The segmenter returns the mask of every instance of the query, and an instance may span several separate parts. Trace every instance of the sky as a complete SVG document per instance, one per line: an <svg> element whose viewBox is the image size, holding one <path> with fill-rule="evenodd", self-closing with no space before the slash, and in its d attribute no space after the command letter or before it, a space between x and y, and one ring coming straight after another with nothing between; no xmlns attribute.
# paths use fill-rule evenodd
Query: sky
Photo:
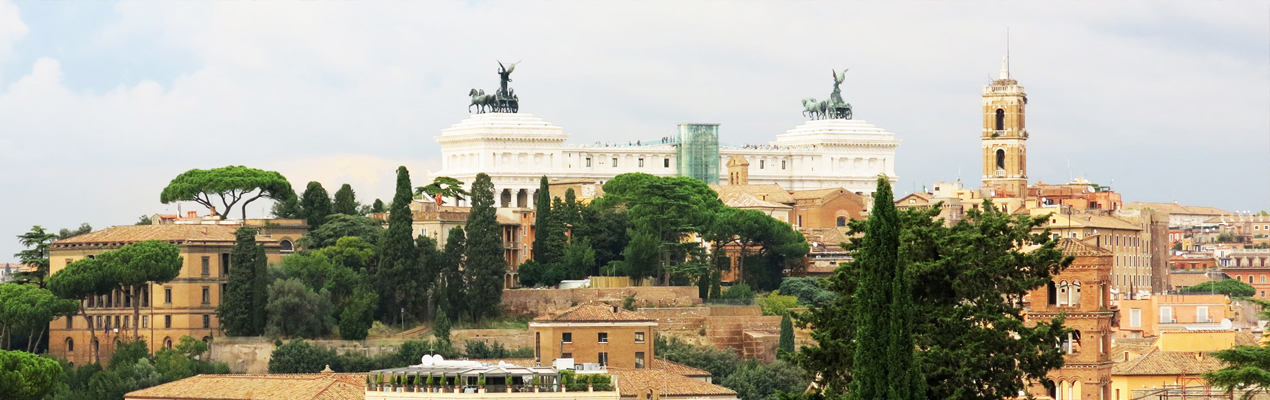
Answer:
<svg viewBox="0 0 1270 400"><path fill-rule="evenodd" d="M981 88L997 74L1009 40L1011 73L1027 91L1030 180L1059 183L1078 177L1113 187L1127 201L1176 202L1238 211L1270 209L1270 2L567 2L0 2L0 263L21 249L15 237L37 224L54 231L87 222L96 228L135 223L140 215L177 212L178 204L161 204L159 194L172 178L189 169L240 165L282 172L297 190L316 180L330 191L350 182L362 202L391 198L396 166L408 167L417 186L440 165L436 135L467 116L468 89L498 87L497 61L520 61L512 77L522 110L559 126L577 143L660 138L681 122L718 122L723 143L764 143L804 122L800 98L826 97L832 86L831 70L850 69L841 87L857 118L897 134L898 195L944 180L979 186ZM268 205L255 202L248 217L266 216ZM183 211L205 209L185 202Z"/></svg>

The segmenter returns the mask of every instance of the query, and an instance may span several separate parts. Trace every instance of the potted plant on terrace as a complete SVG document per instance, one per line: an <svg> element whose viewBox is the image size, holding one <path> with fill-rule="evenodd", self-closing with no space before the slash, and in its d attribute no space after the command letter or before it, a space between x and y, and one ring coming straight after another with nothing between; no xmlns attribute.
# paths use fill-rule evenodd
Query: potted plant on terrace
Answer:
<svg viewBox="0 0 1270 400"><path fill-rule="evenodd" d="M478 375L477 385L478 387L478 393L484 393L486 392L485 385L486 384L485 375L482 373Z"/></svg>
<svg viewBox="0 0 1270 400"><path fill-rule="evenodd" d="M427 389L425 390L428 392L433 392L434 380L432 373L430 372L427 377L426 380L425 384Z"/></svg>
<svg viewBox="0 0 1270 400"><path fill-rule="evenodd" d="M512 384L513 378L512 374L509 373L505 375L505 379L506 393L511 393L512 391Z"/></svg>

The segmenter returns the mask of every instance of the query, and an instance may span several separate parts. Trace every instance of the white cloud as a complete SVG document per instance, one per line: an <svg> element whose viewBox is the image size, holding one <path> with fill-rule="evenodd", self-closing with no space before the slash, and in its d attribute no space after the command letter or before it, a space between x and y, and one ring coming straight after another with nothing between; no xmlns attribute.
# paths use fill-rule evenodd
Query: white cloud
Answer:
<svg viewBox="0 0 1270 400"><path fill-rule="evenodd" d="M109 63L118 58L155 57L142 63L157 64L172 56L194 60L188 68L134 81L106 80L100 93L78 87L53 49L31 49L30 64L8 70L0 94L0 191L22 194L0 210L0 260L15 246L7 238L36 223L59 228L88 220L98 226L132 222L136 215L167 209L156 200L167 180L188 169L243 165L282 171L299 191L312 179L332 190L351 182L364 201L391 196L396 165L407 165L418 185L438 155L434 134L465 117L466 90L497 85L494 60L523 60L512 79L527 111L561 126L578 142L657 138L685 120L720 122L726 143L762 142L800 123L798 99L828 95L829 69L851 68L843 91L860 118L897 133L905 141L898 152L901 188L953 177L958 165L969 183L978 169L978 92L1001 58L1005 25L1012 27L1014 73L1028 89L1033 179L1065 180L1067 159L1098 180L1114 179L1128 199L1165 200L1164 183L1210 179L1203 172L1174 166L1173 160L1223 154L1235 143L1247 143L1231 168L1264 172L1269 166L1246 155L1249 147L1266 146L1270 103L1265 4L1045 3L554 3L122 2L89 43L94 62ZM0 63L29 32L12 3L0 0ZM1229 177L1230 199L1191 198L1213 204L1264 204L1270 192ZM154 54L131 52L138 41L162 49Z"/></svg>

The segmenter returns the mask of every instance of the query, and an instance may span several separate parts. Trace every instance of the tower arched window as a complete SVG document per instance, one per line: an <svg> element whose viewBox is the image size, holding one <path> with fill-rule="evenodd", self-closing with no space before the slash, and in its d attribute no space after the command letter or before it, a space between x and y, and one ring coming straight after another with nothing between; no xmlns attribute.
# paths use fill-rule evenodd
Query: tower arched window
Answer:
<svg viewBox="0 0 1270 400"><path fill-rule="evenodd" d="M1005 151L1002 149L997 149L996 152L996 165L998 170L1005 170Z"/></svg>
<svg viewBox="0 0 1270 400"><path fill-rule="evenodd" d="M847 224L846 219L847 221L846 217L839 216L838 218L837 216L836 223L837 227L845 227Z"/></svg>
<svg viewBox="0 0 1270 400"><path fill-rule="evenodd" d="M1057 305L1057 301L1058 297L1057 292L1057 288L1055 282L1051 281L1047 283L1048 301L1048 305Z"/></svg>
<svg viewBox="0 0 1270 400"><path fill-rule="evenodd" d="M1069 285L1067 281L1060 281L1057 286L1058 290L1057 306L1066 306L1070 304L1069 291Z"/></svg>
<svg viewBox="0 0 1270 400"><path fill-rule="evenodd" d="M1005 113L1003 109L997 109L995 113L995 130L1000 131L1004 130L1004 121Z"/></svg>

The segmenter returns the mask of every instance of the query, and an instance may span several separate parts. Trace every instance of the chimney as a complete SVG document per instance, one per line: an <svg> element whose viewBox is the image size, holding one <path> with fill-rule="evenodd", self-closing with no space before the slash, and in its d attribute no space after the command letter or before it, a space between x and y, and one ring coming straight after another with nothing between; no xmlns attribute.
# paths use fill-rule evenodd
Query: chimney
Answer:
<svg viewBox="0 0 1270 400"><path fill-rule="evenodd" d="M190 218L196 218L197 216L197 212L195 211L191 211L187 212L187 217Z"/></svg>

